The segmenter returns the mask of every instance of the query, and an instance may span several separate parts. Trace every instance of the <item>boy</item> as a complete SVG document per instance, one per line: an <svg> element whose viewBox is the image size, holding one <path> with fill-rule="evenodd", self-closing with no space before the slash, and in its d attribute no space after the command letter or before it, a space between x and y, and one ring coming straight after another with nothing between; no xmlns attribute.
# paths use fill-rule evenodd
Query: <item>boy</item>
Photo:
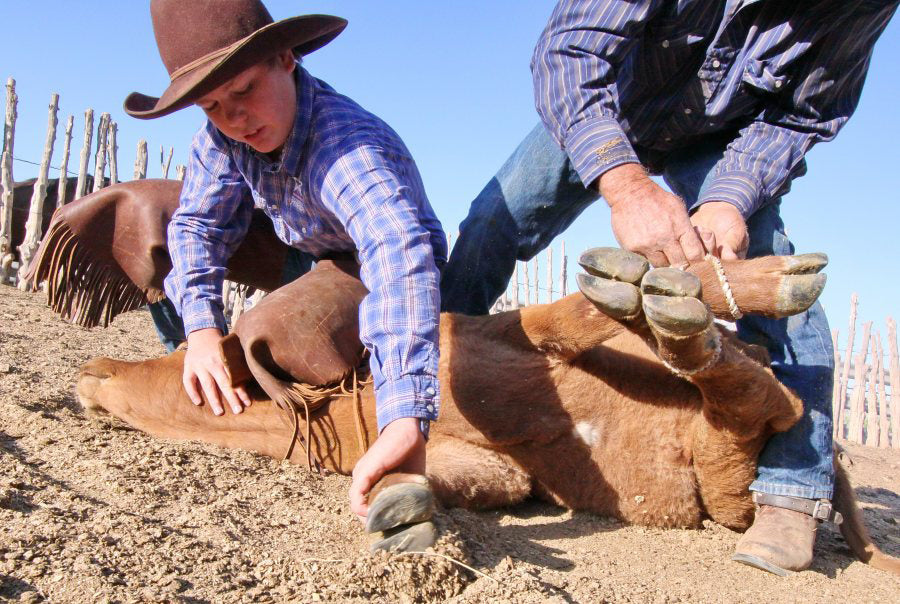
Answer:
<svg viewBox="0 0 900 604"><path fill-rule="evenodd" d="M361 517L366 515L365 494L390 469L424 473L427 423L437 418L439 403L438 366L439 270L446 262L447 246L443 230L428 202L415 164L399 137L387 125L309 74L294 59L326 45L345 28L345 19L311 14L274 22L260 0L151 0L151 14L159 52L172 81L159 99L133 92L125 101L125 111L136 118L151 119L196 103L209 119L194 138L179 205L167 233L174 268L166 280L166 292L183 319L188 346L182 382L195 404L202 404L201 390L216 415L223 414L223 399L235 414L250 402L244 389L231 389L217 351L225 326L220 295L226 260L244 237L254 205L265 210L283 242L313 258L336 252L355 252L360 262L360 277L370 292L360 306L360 338L370 353L370 365L376 392L379 437L355 467L350 491L351 509Z"/></svg>

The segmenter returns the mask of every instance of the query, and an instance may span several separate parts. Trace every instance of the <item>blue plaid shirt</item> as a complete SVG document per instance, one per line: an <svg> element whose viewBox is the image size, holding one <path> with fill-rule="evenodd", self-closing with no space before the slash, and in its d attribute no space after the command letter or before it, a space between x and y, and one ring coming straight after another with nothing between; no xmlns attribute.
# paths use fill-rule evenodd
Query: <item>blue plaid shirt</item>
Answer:
<svg viewBox="0 0 900 604"><path fill-rule="evenodd" d="M168 242L174 268L165 281L166 293L178 307L188 333L205 327L225 328L221 292L227 259L245 236L254 206L263 209L273 222L276 233L287 244L318 257L328 252L356 252L361 264L361 279L370 292L360 306L360 338L370 353L370 366L375 385L379 431L395 419L406 417L436 420L438 413L439 268L446 264L447 244L441 225L428 201L416 165L398 135L387 124L297 66L297 113L280 161L272 161L245 144L226 138L208 121L193 140L179 206L169 225Z"/></svg>
<svg viewBox="0 0 900 604"><path fill-rule="evenodd" d="M730 142L695 204L724 200L736 206L745 218L789 191L791 179L805 172L804 154L818 141L831 141L856 108L875 42L897 8L898 0L820 0L816 1L736 0L563 0L558 3L537 46L532 61L536 105L550 133L567 152L586 187L615 165L638 162L650 164L702 137L721 132Z"/></svg>

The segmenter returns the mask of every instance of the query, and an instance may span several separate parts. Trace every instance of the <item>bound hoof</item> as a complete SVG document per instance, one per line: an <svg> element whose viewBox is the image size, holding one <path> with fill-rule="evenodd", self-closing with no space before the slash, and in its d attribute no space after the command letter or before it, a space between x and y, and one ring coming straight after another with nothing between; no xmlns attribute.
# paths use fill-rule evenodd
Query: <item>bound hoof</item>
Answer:
<svg viewBox="0 0 900 604"><path fill-rule="evenodd" d="M649 268L649 263L640 255L617 248L594 248L584 252L578 262L589 274L579 274L576 278L580 290L593 304L605 314L615 319L626 320L637 316L641 308L641 294L637 286Z"/></svg>
<svg viewBox="0 0 900 604"><path fill-rule="evenodd" d="M606 279L637 285L650 267L648 260L638 254L618 248L605 247L591 248L583 253L579 259L579 263L589 274Z"/></svg>
<svg viewBox="0 0 900 604"><path fill-rule="evenodd" d="M402 525L374 535L374 539L370 546L371 553L378 551L403 552L424 552L436 542L438 537L438 532L433 522L427 521L409 525Z"/></svg>
<svg viewBox="0 0 900 604"><path fill-rule="evenodd" d="M434 497L426 477L420 475L396 473L387 475L379 481L369 494L369 508L365 530L369 533L376 533L390 530L398 526L424 522L432 518L435 508Z"/></svg>
<svg viewBox="0 0 900 604"><path fill-rule="evenodd" d="M644 275L641 285L642 293L642 304L645 315L651 326L667 334L678 336L688 336L700 333L709 326L711 319L707 306L698 298L701 294L701 285L698 278L681 270L670 268L660 268L651 270Z"/></svg>
<svg viewBox="0 0 900 604"><path fill-rule="evenodd" d="M779 316L789 316L803 312L814 304L825 287L827 276L823 274L789 274L784 276L776 294L776 311Z"/></svg>
<svg viewBox="0 0 900 604"><path fill-rule="evenodd" d="M110 359L99 358L90 361L83 366L75 389L76 398L86 415L97 418L103 418L109 414L98 400L97 392L101 387L104 381L114 374L108 367Z"/></svg>

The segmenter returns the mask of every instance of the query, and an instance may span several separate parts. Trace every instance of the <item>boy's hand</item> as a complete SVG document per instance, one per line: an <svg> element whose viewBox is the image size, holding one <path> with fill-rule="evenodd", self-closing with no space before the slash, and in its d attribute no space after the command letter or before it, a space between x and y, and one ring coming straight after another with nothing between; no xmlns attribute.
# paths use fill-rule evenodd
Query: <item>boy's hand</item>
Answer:
<svg viewBox="0 0 900 604"><path fill-rule="evenodd" d="M389 423L375 442L357 463L352 472L352 482L349 493L352 511L364 522L368 511L367 496L370 490L384 474L391 470L420 474L425 473L425 440L419 428L419 418L402 418Z"/></svg>
<svg viewBox="0 0 900 604"><path fill-rule="evenodd" d="M222 403L223 397L235 415L241 412L244 407L250 407L251 401L242 385L232 388L219 353L219 342L222 337L221 331L215 327L193 331L188 337L188 346L184 361L183 384L186 391L195 405L201 405L203 401L201 390L215 415L222 415L224 411Z"/></svg>

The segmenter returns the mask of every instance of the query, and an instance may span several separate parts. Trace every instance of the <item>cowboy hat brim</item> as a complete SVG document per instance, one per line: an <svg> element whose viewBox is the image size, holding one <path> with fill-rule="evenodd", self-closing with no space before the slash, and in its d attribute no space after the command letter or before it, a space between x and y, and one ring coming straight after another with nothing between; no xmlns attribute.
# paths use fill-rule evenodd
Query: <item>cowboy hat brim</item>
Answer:
<svg viewBox="0 0 900 604"><path fill-rule="evenodd" d="M243 71L285 49L292 49L300 55L306 55L324 46L340 34L348 23L345 19L327 15L304 15L274 22L258 30L244 39L226 54L202 64L174 80L159 98L135 92L131 93L124 101L124 109L130 116L140 119L152 119L172 113L187 106Z"/></svg>

